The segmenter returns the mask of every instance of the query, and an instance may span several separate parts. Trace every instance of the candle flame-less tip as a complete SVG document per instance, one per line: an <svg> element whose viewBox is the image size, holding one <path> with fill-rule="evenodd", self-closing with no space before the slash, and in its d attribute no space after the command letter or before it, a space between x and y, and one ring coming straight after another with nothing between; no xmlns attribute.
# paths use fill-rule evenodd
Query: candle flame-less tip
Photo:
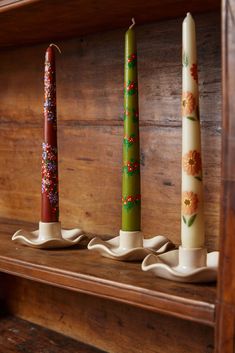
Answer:
<svg viewBox="0 0 235 353"><path fill-rule="evenodd" d="M56 44L52 43L48 46L50 47L54 46L59 52L61 55L61 50Z"/></svg>
<svg viewBox="0 0 235 353"><path fill-rule="evenodd" d="M193 17L191 13L189 12L187 12L186 18L190 18L193 19Z"/></svg>
<svg viewBox="0 0 235 353"><path fill-rule="evenodd" d="M189 12L187 12L186 17L184 19L183 23L188 22L194 22L194 20L192 14Z"/></svg>
<svg viewBox="0 0 235 353"><path fill-rule="evenodd" d="M130 27L128 28L131 29L135 24L135 20L136 19L132 18L132 23Z"/></svg>

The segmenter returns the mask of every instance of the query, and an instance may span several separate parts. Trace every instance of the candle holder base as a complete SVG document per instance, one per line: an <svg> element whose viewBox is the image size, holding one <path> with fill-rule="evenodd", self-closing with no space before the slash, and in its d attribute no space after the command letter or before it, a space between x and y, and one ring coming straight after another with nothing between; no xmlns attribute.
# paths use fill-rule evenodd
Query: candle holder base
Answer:
<svg viewBox="0 0 235 353"><path fill-rule="evenodd" d="M156 236L150 239L144 239L142 232L138 231L124 231L120 230L120 235L111 239L112 240L105 241L97 237L91 240L88 245L88 250L94 250L101 254L102 256L121 261L139 261L143 260L145 256L149 254L154 253L160 254L170 249L174 248L174 244L168 240L165 236Z"/></svg>
<svg viewBox="0 0 235 353"><path fill-rule="evenodd" d="M216 281L217 277L218 264L219 260L219 252L217 251L212 252L208 253L205 248L194 248L188 249L180 246L179 250L175 250L156 256L152 254L148 255L142 262L142 271L150 271L159 277L179 282L193 283L212 282Z"/></svg>
<svg viewBox="0 0 235 353"><path fill-rule="evenodd" d="M76 229L67 230L61 229L61 222L39 222L39 229L35 231L31 232L23 229L18 230L12 237L12 240L21 244L36 248L43 249L64 248L76 245L82 242L87 244L88 238L81 229L74 228Z"/></svg>

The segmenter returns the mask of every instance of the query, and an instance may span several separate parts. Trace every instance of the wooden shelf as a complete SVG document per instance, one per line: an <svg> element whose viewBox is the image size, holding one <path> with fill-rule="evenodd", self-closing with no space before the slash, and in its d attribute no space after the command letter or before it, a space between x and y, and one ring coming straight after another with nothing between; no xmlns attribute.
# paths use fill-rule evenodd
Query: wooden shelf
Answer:
<svg viewBox="0 0 235 353"><path fill-rule="evenodd" d="M0 352L9 353L17 353L22 352L29 353L33 351L36 352L65 353L100 353L105 352L72 339L42 327L12 316L2 316L0 322Z"/></svg>
<svg viewBox="0 0 235 353"><path fill-rule="evenodd" d="M130 19L134 16L138 24L147 23L168 18L174 18L180 16L184 16L186 12L198 13L219 10L220 4L220 0L193 0L189 2L185 0L176 1L172 0L165 1L163 6L161 0L151 0L144 2L141 0L125 0L125 6L120 6L119 0L102 0L98 1L86 0L71 0L67 1L61 0L56 1L50 0L25 0L19 1L7 0L0 3L0 47L4 47L36 43L50 41L92 33L120 27L126 28L130 23Z"/></svg>
<svg viewBox="0 0 235 353"><path fill-rule="evenodd" d="M0 271L44 283L117 301L126 303L153 311L162 313L213 326L215 317L215 301L216 291L214 285L193 285L177 283L157 278L151 274L142 272L139 263L128 263L113 261L102 257L97 254L85 249L78 249L56 250L50 251L33 249L17 245L11 241L11 235L18 229L24 226L28 229L33 229L32 224L27 224L20 222L15 222L2 219L0 227Z"/></svg>
<svg viewBox="0 0 235 353"><path fill-rule="evenodd" d="M120 145L121 100L116 97L123 81L122 48L121 36L134 16L138 25L152 23L137 28L140 46L139 74L142 99L140 107L142 118L142 132L143 192L146 196L146 206L142 217L151 230L161 223L155 215L167 214L166 233L173 237L180 233L174 231L180 224L178 215L180 190L179 165L176 158L172 158L172 151L180 156L181 127L179 106L181 86L179 78L181 70L180 58L182 17L188 12L205 14L196 16L200 85L200 107L202 115L202 144L204 153L207 246L217 250L220 237L220 261L217 291L215 285L191 285L174 283L156 278L151 274L141 272L139 263L120 263L103 258L86 250L39 251L15 245L10 239L15 230L23 226L33 229L33 225L0 219L0 275L2 282L0 297L10 312L68 334L81 341L88 342L95 332L94 345L108 351L137 353L141 350L143 341L147 346L146 352L198 353L202 352L231 353L235 351L234 340L235 333L234 316L235 308L234 251L235 245L234 230L235 166L234 161L235 107L233 103L235 54L234 22L235 0L168 0L164 1L120 0L2 0L0 4L0 16L1 82L7 82L2 91L1 120L1 155L3 168L1 175L1 216L30 220L33 216L29 208L36 209L38 202L36 185L39 181L36 164L39 148L36 143L41 137L41 105L42 73L42 48L36 43L47 43L70 38L76 39L58 43L66 48L58 68L59 97L63 127L60 139L63 153L62 166L62 196L67 195L63 207L63 215L71 214L71 220L82 220L90 231L99 225L99 232L114 232L119 221L120 213L117 208L110 208L110 200L119 200L118 183L113 180L118 176L116 162L121 155L117 152ZM99 209L110 218L117 220L111 231L104 228L103 219ZM111 349L107 348L107 336L102 333L112 332ZM84 207L78 207L76 200L83 203ZM101 31L110 31L101 35Z"/></svg>

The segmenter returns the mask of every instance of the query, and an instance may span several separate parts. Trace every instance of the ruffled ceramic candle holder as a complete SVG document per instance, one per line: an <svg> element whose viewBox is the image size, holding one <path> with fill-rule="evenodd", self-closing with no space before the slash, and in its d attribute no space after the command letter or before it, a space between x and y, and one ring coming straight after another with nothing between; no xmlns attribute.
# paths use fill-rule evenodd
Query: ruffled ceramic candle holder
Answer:
<svg viewBox="0 0 235 353"><path fill-rule="evenodd" d="M39 229L35 231L31 232L21 229L19 230L13 235L12 240L21 244L36 248L44 249L55 248L64 248L73 246L83 242L83 244L88 242L88 238L81 229L76 229L67 230L61 229L61 222L50 222L52 223L39 222Z"/></svg>
<svg viewBox="0 0 235 353"><path fill-rule="evenodd" d="M105 241L97 237L91 240L88 245L88 250L93 250L99 252L102 256L121 261L139 261L143 260L145 256L152 253L161 254L170 249L175 248L172 242L164 236L159 235L149 239L144 239L142 232L138 231L124 231L120 230L120 235L111 239L112 240Z"/></svg>
<svg viewBox="0 0 235 353"><path fill-rule="evenodd" d="M151 254L146 257L142 263L142 271L149 271L153 272L156 276L167 279L179 282L198 283L207 282L211 282L216 281L217 277L218 264L219 260L219 252L215 251L208 254L206 248L184 248L180 245L179 250L170 251L165 254L160 255L156 256Z"/></svg>

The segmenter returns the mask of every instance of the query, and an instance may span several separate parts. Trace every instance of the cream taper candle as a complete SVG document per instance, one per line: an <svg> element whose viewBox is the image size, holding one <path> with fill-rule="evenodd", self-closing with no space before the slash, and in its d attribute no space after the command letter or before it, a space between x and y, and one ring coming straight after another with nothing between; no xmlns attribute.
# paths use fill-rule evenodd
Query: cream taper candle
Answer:
<svg viewBox="0 0 235 353"><path fill-rule="evenodd" d="M200 127L199 108L198 82L197 65L196 40L195 23L190 13L189 12L183 22L183 45L182 58L183 64L182 75L183 79L182 100L182 198L181 221L181 233L182 247L187 248L196 248L203 247L205 238L204 223L203 191L202 176L201 149Z"/></svg>

